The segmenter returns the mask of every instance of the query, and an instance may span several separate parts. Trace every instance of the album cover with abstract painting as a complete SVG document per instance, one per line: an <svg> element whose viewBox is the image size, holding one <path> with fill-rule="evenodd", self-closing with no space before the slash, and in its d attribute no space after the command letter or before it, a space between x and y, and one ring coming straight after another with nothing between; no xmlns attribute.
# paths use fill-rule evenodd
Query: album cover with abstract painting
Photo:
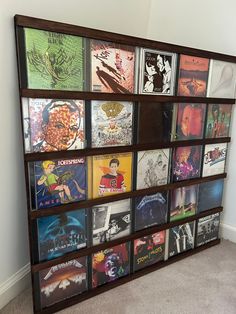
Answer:
<svg viewBox="0 0 236 314"><path fill-rule="evenodd" d="M203 164L203 170L202 175L203 177L208 176L210 176L224 173L225 169L225 165L227 150L227 143L220 143L218 144L211 144L205 145L204 155Z"/></svg>
<svg viewBox="0 0 236 314"><path fill-rule="evenodd" d="M135 47L109 42L91 39L90 41L91 61L91 91L97 92L114 93L134 93L135 87Z"/></svg>
<svg viewBox="0 0 236 314"><path fill-rule="evenodd" d="M163 192L159 192L155 194L136 197L135 200L135 231L139 230L155 225L159 225L163 224L167 222L168 208L168 193L169 192L165 191Z"/></svg>
<svg viewBox="0 0 236 314"><path fill-rule="evenodd" d="M85 144L85 124L84 101L80 100L54 99L41 99L23 98L22 105L23 103L23 117L24 133L25 151L26 153L35 152L45 152L65 150L75 150L84 148Z"/></svg>
<svg viewBox="0 0 236 314"><path fill-rule="evenodd" d="M192 146L178 147L174 149L172 163L173 182L194 178L199 177L201 172L201 166L202 148L199 144L198 146Z"/></svg>
<svg viewBox="0 0 236 314"><path fill-rule="evenodd" d="M137 178L136 189L143 189L155 186L163 185L167 184L168 181L169 167L170 149L156 149L158 150L139 151L137 155Z"/></svg>
<svg viewBox="0 0 236 314"><path fill-rule="evenodd" d="M173 221L180 220L193 215L196 213L197 206L198 186L199 185L193 185L191 186L181 187L177 189L173 190L170 191L171 195L170 210L170 221Z"/></svg>
<svg viewBox="0 0 236 314"><path fill-rule="evenodd" d="M114 281L121 277L128 275L130 272L130 243L125 243L100 251L96 253L92 254L92 287L94 288L101 285Z"/></svg>
<svg viewBox="0 0 236 314"><path fill-rule="evenodd" d="M209 59L193 56L185 55L181 54L180 57L179 72L178 83L178 87L177 96L185 96L204 97L206 96L207 88L207 84L209 68Z"/></svg>
<svg viewBox="0 0 236 314"><path fill-rule="evenodd" d="M136 271L143 268L158 262L164 260L165 246L165 231L162 231L137 239L134 240L134 270Z"/></svg>
<svg viewBox="0 0 236 314"><path fill-rule="evenodd" d="M87 268L87 257L82 257L60 264L56 265L46 269L39 272L39 281L40 291L41 307L44 308L63 300L82 293L88 289Z"/></svg>
<svg viewBox="0 0 236 314"><path fill-rule="evenodd" d="M98 245L98 244L113 240L129 235L131 231L131 199L126 199L124 200L99 205L92 208L93 237L93 245Z"/></svg>
<svg viewBox="0 0 236 314"><path fill-rule="evenodd" d="M220 213L217 213L212 215L204 217L199 219L197 223L197 228L196 245L199 246L206 244L211 241L218 239L219 232L220 218Z"/></svg>
<svg viewBox="0 0 236 314"><path fill-rule="evenodd" d="M222 104L208 104L207 121L206 126L205 137L208 138L214 138L225 137L229 136L229 131L232 112L232 105Z"/></svg>
<svg viewBox="0 0 236 314"><path fill-rule="evenodd" d="M25 42L25 53L27 72L28 88L38 89L71 90L82 91L84 84L84 69L83 38L76 36L30 28L24 28Z"/></svg>
<svg viewBox="0 0 236 314"><path fill-rule="evenodd" d="M92 147L98 147L121 146L132 145L133 131L133 102L109 101L91 101L91 123L92 143Z"/></svg>
<svg viewBox="0 0 236 314"><path fill-rule="evenodd" d="M81 209L79 210L71 211L56 215L43 217L37 220L38 230L38 239L39 261L50 260L56 258L65 254L69 252L78 250L87 246L86 209Z"/></svg>

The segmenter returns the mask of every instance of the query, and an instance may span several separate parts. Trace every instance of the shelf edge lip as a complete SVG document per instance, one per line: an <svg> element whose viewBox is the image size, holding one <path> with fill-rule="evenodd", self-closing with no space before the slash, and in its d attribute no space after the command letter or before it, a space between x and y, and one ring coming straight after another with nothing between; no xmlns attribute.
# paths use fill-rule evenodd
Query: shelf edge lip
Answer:
<svg viewBox="0 0 236 314"><path fill-rule="evenodd" d="M231 55L201 49L192 47L183 46L175 44L157 41L152 39L138 37L136 36L126 35L113 32L104 31L77 25L49 20L33 17L16 14L14 18L15 24L18 27L26 27L40 29L48 31L60 32L66 34L98 39L103 40L113 41L118 43L130 45L131 41L133 46L137 46L141 45L144 47L157 49L169 51L176 53L181 53L185 54L196 55L229 62L236 63L236 57Z"/></svg>
<svg viewBox="0 0 236 314"><path fill-rule="evenodd" d="M73 259L78 258L89 255L108 248L137 239L141 237L149 235L158 232L166 230L170 228L190 222L192 222L200 218L209 216L213 214L222 212L224 207L220 206L220 207L213 208L186 218L181 220L171 222L160 225L154 226L144 229L135 232L127 236L111 241L100 244L95 246L89 247L76 251L68 253L62 256L52 260L46 261L31 265L31 269L33 273L37 272L50 267L69 261Z"/></svg>

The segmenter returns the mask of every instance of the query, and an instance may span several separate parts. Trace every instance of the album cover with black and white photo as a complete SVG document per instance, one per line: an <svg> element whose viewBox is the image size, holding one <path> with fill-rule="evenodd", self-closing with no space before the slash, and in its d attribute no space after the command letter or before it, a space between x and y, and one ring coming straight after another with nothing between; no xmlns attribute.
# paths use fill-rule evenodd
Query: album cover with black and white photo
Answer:
<svg viewBox="0 0 236 314"><path fill-rule="evenodd" d="M197 225L197 230L196 245L199 246L203 245L218 238L220 221L220 213L217 213L212 215L204 217L199 219Z"/></svg>

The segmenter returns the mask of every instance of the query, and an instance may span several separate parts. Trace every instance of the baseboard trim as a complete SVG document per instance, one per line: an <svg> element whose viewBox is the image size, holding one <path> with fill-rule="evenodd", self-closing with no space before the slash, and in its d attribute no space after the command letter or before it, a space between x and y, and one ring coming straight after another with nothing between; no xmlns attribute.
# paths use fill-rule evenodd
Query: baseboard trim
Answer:
<svg viewBox="0 0 236 314"><path fill-rule="evenodd" d="M27 264L23 267L4 282L0 284L0 309L1 309L6 305L20 293L30 285L30 264Z"/></svg>
<svg viewBox="0 0 236 314"><path fill-rule="evenodd" d="M220 223L221 227L220 235L223 239L230 240L232 242L236 243L236 226L229 225L224 223Z"/></svg>

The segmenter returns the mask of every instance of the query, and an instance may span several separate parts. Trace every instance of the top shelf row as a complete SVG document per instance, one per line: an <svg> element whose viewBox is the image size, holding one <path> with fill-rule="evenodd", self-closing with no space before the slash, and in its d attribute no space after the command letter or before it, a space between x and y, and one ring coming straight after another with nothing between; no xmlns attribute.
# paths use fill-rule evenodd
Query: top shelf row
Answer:
<svg viewBox="0 0 236 314"><path fill-rule="evenodd" d="M135 46L131 40L130 45L55 32L27 27L17 27L18 51L20 70L20 88L26 89L93 92L98 93L135 94L194 97L226 98L235 99L236 64L195 55L178 54L174 52L151 49Z"/></svg>

